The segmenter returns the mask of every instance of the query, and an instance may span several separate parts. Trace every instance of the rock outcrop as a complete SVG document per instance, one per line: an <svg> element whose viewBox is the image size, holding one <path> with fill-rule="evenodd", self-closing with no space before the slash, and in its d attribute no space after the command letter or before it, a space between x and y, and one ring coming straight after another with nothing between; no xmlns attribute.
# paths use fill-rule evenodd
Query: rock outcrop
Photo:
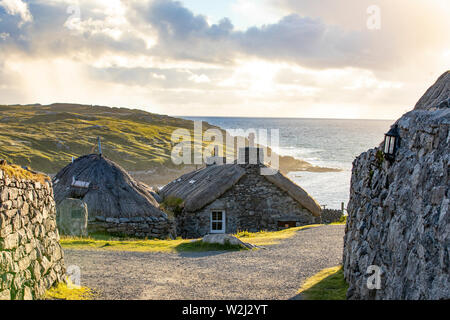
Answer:
<svg viewBox="0 0 450 320"><path fill-rule="evenodd" d="M360 155L353 164L350 201L348 207L348 216L344 241L344 274L349 286L348 299L450 299L449 255L450 247L449 182L450 134L449 136L450 114L449 102L450 72L445 72L419 101L415 109L405 114L397 121L400 137L400 145L392 162L385 160L383 153L383 142L378 148L372 149ZM370 276L376 276L379 269L380 281L378 288L367 285Z"/></svg>
<svg viewBox="0 0 450 320"><path fill-rule="evenodd" d="M250 249L258 247L249 243L246 243L234 236L229 234L208 234L203 237L202 242L212 244L228 245L226 244L238 246Z"/></svg>
<svg viewBox="0 0 450 320"><path fill-rule="evenodd" d="M49 180L37 181L30 179L23 179L8 175L6 171L6 166L0 169L0 300L38 299L42 297L47 289L59 282L64 281L65 269L62 249L59 243L59 235L56 224L55 203L53 199L53 191ZM10 171L22 169L9 167Z"/></svg>

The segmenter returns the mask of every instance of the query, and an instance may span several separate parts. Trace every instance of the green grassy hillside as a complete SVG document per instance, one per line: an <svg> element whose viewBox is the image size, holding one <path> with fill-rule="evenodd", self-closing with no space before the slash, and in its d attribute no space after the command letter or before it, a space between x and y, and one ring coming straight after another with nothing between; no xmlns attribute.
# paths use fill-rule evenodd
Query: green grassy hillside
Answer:
<svg viewBox="0 0 450 320"><path fill-rule="evenodd" d="M171 160L171 152L173 145L171 137L173 131L179 128L188 129L193 137L194 125L192 121L133 109L59 103L50 105L0 105L0 159L5 159L10 163L26 166L50 174L55 174L70 162L71 158L95 152L97 145L97 137L101 137L103 155L118 163L140 180L151 185L163 185L182 174L191 171L196 166L175 166ZM282 172L295 171L334 171L334 169L316 167L304 161L290 157L280 157L280 168ZM213 128L221 129L203 122L203 131ZM232 154L237 150L228 150L228 155Z"/></svg>
<svg viewBox="0 0 450 320"><path fill-rule="evenodd" d="M53 104L48 106L34 105L0 106L0 159L5 159L9 162L32 167L37 170L49 173L56 173L71 161L72 156L76 157L92 152L96 147L97 136L101 137L103 153L109 158L121 164L125 169L133 171L146 170L162 165L170 167L171 134L175 129L185 128L192 132L194 127L192 121L130 109L68 104ZM211 128L209 124L203 124L203 130Z"/></svg>

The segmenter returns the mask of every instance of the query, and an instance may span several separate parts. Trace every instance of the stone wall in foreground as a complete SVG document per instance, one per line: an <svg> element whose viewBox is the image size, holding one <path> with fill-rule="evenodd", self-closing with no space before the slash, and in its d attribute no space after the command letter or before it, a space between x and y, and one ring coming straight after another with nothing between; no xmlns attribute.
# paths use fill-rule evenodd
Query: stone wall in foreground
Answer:
<svg viewBox="0 0 450 320"><path fill-rule="evenodd" d="M353 162L350 199L344 244L344 274L349 286L347 295L349 299L450 299L450 278L449 274L450 230L449 198L450 172L449 163L450 155L450 110L448 100L434 108L415 110L406 114L397 122L401 136L400 147L392 164L383 157L383 145L362 154ZM371 265L380 267L380 289L367 287L368 276L373 275L373 271L366 273Z"/></svg>
<svg viewBox="0 0 450 320"><path fill-rule="evenodd" d="M4 171L0 170L0 300L39 299L44 295L46 289L59 282L64 280L65 269L62 249L59 243L59 236L56 224L55 206L52 188L49 182L42 183L37 181L25 180L7 177Z"/></svg>

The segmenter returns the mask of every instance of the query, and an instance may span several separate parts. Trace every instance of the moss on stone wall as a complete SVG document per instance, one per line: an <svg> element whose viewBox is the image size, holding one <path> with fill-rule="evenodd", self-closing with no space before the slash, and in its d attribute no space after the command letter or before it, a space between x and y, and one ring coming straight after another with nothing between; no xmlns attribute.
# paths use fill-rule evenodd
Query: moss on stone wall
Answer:
<svg viewBox="0 0 450 320"><path fill-rule="evenodd" d="M50 178L46 175L34 172L32 170L28 170L16 165L12 165L8 164L5 160L1 160L3 161L0 161L0 171L4 171L3 172L7 177L19 179L37 181L41 183L45 183L45 181L50 181ZM2 179L4 175L0 173L0 179Z"/></svg>
<svg viewBox="0 0 450 320"><path fill-rule="evenodd" d="M56 226L56 215L51 184L47 181L32 178L26 179L29 175L19 170L13 172L14 166L8 166L9 174L5 175L2 169L0 173L0 300L40 299L44 294L46 289L64 280L65 269L62 250L59 243L59 235Z"/></svg>

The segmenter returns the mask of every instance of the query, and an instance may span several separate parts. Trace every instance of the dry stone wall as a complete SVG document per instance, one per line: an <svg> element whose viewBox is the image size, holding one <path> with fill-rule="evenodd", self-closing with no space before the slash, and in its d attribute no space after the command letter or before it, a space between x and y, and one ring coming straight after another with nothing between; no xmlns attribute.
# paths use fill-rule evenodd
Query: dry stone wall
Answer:
<svg viewBox="0 0 450 320"><path fill-rule="evenodd" d="M55 205L52 188L49 182L42 183L37 181L24 180L8 177L0 168L0 300L39 299L44 295L46 289L59 282L64 281L65 268L62 249L59 243L59 236L56 224Z"/></svg>
<svg viewBox="0 0 450 320"><path fill-rule="evenodd" d="M106 218L102 216L97 216L92 220L88 222L88 230L91 234L97 232L123 236L142 238L150 238L165 239L170 238L174 239L176 236L176 232L175 221L165 217L144 217L122 218Z"/></svg>
<svg viewBox="0 0 450 320"><path fill-rule="evenodd" d="M328 224L329 223L339 222L342 217L343 217L343 213L342 210L330 209L325 209L321 211L322 223Z"/></svg>
<svg viewBox="0 0 450 320"><path fill-rule="evenodd" d="M450 249L449 181L450 137L449 133L450 117L449 99L432 108L414 110L406 114L397 122L400 133L400 147L392 164L383 158L383 145L362 154L354 161L351 182L351 191L344 244L344 273L349 286L347 296L351 299L450 299L449 255ZM380 284L379 288L366 286L370 276L374 275L373 271L367 272L370 265L379 266Z"/></svg>

